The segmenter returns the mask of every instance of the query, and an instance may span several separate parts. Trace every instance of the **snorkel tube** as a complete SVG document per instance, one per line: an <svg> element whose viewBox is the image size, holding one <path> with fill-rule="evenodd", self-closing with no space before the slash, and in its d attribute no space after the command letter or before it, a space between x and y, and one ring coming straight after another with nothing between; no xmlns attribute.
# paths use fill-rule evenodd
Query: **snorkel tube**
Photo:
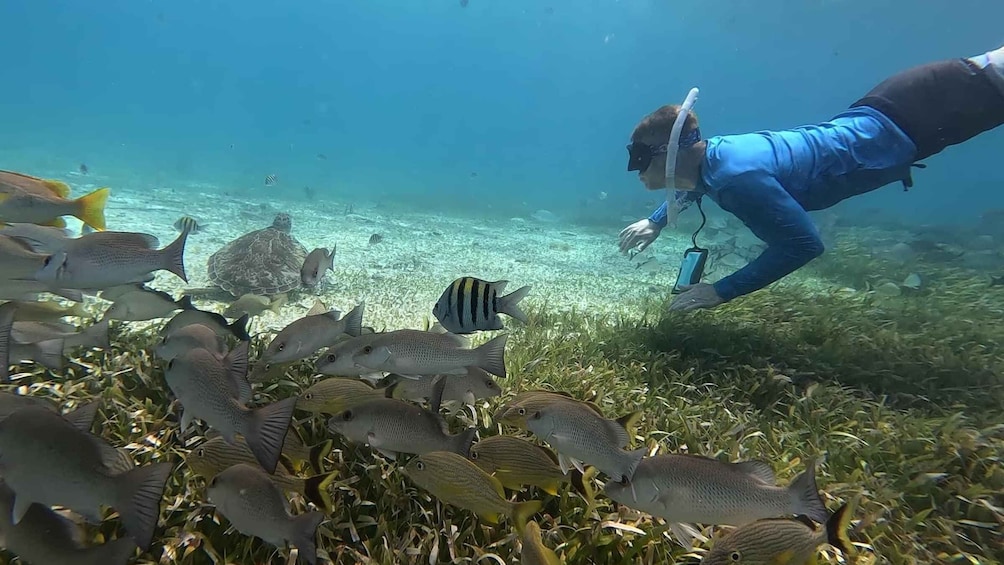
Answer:
<svg viewBox="0 0 1004 565"><path fill-rule="evenodd" d="M665 174L666 176L667 202L672 206L675 200L676 180L675 174L677 157L679 146L679 140L686 118L689 114L697 99L699 89L695 87L690 90L682 105L672 128L667 148L667 157Z"/></svg>

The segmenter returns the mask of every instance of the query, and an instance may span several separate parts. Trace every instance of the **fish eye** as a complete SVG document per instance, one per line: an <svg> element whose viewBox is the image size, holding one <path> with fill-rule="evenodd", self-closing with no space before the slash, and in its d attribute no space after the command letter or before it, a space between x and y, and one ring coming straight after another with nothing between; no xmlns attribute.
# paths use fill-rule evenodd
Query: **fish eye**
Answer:
<svg viewBox="0 0 1004 565"><path fill-rule="evenodd" d="M415 467L418 471L423 471L425 468L425 463L421 461L417 461Z"/></svg>
<svg viewBox="0 0 1004 565"><path fill-rule="evenodd" d="M337 355L332 353L327 355L327 361L330 363L334 363L337 359Z"/></svg>
<svg viewBox="0 0 1004 565"><path fill-rule="evenodd" d="M285 343L280 343L277 348L278 353L279 352L282 352L285 348Z"/></svg>
<svg viewBox="0 0 1004 565"><path fill-rule="evenodd" d="M474 460L478 459L478 452L472 449L469 454L470 458L470 459Z"/></svg>
<svg viewBox="0 0 1004 565"><path fill-rule="evenodd" d="M348 421L352 419L353 415L352 410L345 410L342 414L342 418L344 421Z"/></svg>
<svg viewBox="0 0 1004 565"><path fill-rule="evenodd" d="M372 346L368 346L370 345L366 346L362 349L363 354L368 354L372 352L373 350Z"/></svg>
<svg viewBox="0 0 1004 565"><path fill-rule="evenodd" d="M739 562L741 559L741 553L738 551L734 551L730 554L730 558L732 562Z"/></svg>
<svg viewBox="0 0 1004 565"><path fill-rule="evenodd" d="M48 266L51 262L52 260L52 256L47 256L44 260L44 266Z"/></svg>
<svg viewBox="0 0 1004 565"><path fill-rule="evenodd" d="M168 363L167 365L167 369L170 370L172 369L175 363L175 359L171 359Z"/></svg>
<svg viewBox="0 0 1004 565"><path fill-rule="evenodd" d="M525 416L526 414L526 409L522 407L520 407L517 409L517 413L521 416Z"/></svg>
<svg viewBox="0 0 1004 565"><path fill-rule="evenodd" d="M201 457L204 456L205 456L205 452L204 448L199 448L196 452L197 456Z"/></svg>
<svg viewBox="0 0 1004 565"><path fill-rule="evenodd" d="M304 399L307 400L311 400L313 396L311 392L310 394L309 392L304 394Z"/></svg>

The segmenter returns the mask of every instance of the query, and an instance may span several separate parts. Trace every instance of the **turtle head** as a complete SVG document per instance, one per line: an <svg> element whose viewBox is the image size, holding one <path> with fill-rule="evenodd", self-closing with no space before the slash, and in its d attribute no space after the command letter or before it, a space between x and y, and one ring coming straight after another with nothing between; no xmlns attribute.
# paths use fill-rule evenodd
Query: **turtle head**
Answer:
<svg viewBox="0 0 1004 565"><path fill-rule="evenodd" d="M290 233L291 229L291 218L288 214L284 213L280 213L275 216L273 223L271 227L279 231L286 233Z"/></svg>

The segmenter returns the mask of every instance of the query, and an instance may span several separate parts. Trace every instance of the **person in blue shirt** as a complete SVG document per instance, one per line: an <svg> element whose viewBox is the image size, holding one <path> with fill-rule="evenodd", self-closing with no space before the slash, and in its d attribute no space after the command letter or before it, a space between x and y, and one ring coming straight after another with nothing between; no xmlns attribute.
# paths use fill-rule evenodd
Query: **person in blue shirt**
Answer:
<svg viewBox="0 0 1004 565"><path fill-rule="evenodd" d="M945 60L915 67L894 75L827 122L781 131L764 131L702 139L696 116L692 111L685 118L679 138L675 171L675 196L648 217L626 227L620 234L620 251L645 250L684 208L706 195L726 211L736 215L767 247L762 254L743 268L711 284L701 283L684 287L671 303L670 310L708 309L765 287L798 269L823 253L824 247L817 229L807 212L827 208L847 198L899 181L907 188L912 186L911 165L1004 123L1004 47L974 57ZM641 182L650 190L665 189L668 139L682 106L666 105L643 118L630 137L628 171L638 171Z"/></svg>

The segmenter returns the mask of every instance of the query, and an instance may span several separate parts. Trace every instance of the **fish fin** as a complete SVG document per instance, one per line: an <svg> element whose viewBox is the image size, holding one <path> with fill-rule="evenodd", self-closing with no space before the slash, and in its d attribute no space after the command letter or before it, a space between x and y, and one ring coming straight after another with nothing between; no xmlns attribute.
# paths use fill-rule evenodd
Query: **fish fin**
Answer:
<svg viewBox="0 0 1004 565"><path fill-rule="evenodd" d="M176 240L159 252L164 262L162 268L174 274L180 278L185 282L189 282L185 271L184 260L185 247L189 232L185 231L180 234Z"/></svg>
<svg viewBox="0 0 1004 565"><path fill-rule="evenodd" d="M11 334L15 313L17 307L16 303L12 302L8 302L0 305L0 382L9 383L10 355Z"/></svg>
<svg viewBox="0 0 1004 565"><path fill-rule="evenodd" d="M234 385L237 392L237 398L243 404L247 404L253 397L253 391L251 385L248 381L247 377L249 366L248 356L249 346L249 341L240 341L226 356L223 360L223 364L228 367L228 373Z"/></svg>
<svg viewBox="0 0 1004 565"><path fill-rule="evenodd" d="M51 221L39 224L40 225L49 227L64 228L66 227L66 222L61 218L56 218Z"/></svg>
<svg viewBox="0 0 1004 565"><path fill-rule="evenodd" d="M794 550L790 549L786 549L775 555L769 560L767 565L791 565L795 556ZM816 565L818 562L815 552L804 565Z"/></svg>
<svg viewBox="0 0 1004 565"><path fill-rule="evenodd" d="M554 480L548 481L538 485L537 486L546 493L552 496L557 496L559 487L561 481L556 479ZM581 473L578 474L581 476Z"/></svg>
<svg viewBox="0 0 1004 565"><path fill-rule="evenodd" d="M392 461L397 461L397 452L382 449L375 446L371 443L370 447L374 449L383 456L388 459Z"/></svg>
<svg viewBox="0 0 1004 565"><path fill-rule="evenodd" d="M282 307L288 303L288 295L285 293L273 297L271 301L268 308L271 311L276 314L280 314Z"/></svg>
<svg viewBox="0 0 1004 565"><path fill-rule="evenodd" d="M444 393L447 380L446 376L441 375L434 378L433 386L430 398L429 397L430 407L430 411L438 416L441 408L443 392Z"/></svg>
<svg viewBox="0 0 1004 565"><path fill-rule="evenodd" d="M180 309L185 310L197 310L193 303L190 295L184 295L175 303Z"/></svg>
<svg viewBox="0 0 1004 565"><path fill-rule="evenodd" d="M263 407L253 410L245 421L245 429L241 432L245 437L246 442L258 461L269 474L274 474L289 426L297 398L291 397Z"/></svg>
<svg viewBox="0 0 1004 565"><path fill-rule="evenodd" d="M63 415L64 419L71 423L76 429L86 432L90 432L94 422L100 402L96 400L82 404L73 410Z"/></svg>
<svg viewBox="0 0 1004 565"><path fill-rule="evenodd" d="M306 561L310 565L316 565L317 561L317 551L315 543L317 528L325 518L324 513L313 511L293 517L290 522L292 526L289 542L298 549L298 556Z"/></svg>
<svg viewBox="0 0 1004 565"><path fill-rule="evenodd" d="M66 199L70 196L71 190L67 184L61 181L49 179L41 179L41 184L47 188L58 197Z"/></svg>
<svg viewBox="0 0 1004 565"><path fill-rule="evenodd" d="M633 476L638 465L648 452L648 448L639 448L639 449L628 452L629 462L629 468L625 478L629 479Z"/></svg>
<svg viewBox="0 0 1004 565"><path fill-rule="evenodd" d="M227 326L230 332L241 341L250 341L251 338L247 331L247 326L250 316L246 312L245 314Z"/></svg>
<svg viewBox="0 0 1004 565"><path fill-rule="evenodd" d="M571 458L561 453L557 453L559 467L563 474L567 474L571 469L576 468L576 462Z"/></svg>
<svg viewBox="0 0 1004 565"><path fill-rule="evenodd" d="M76 200L77 212L73 215L84 223L98 231L106 231L105 207L110 193L110 189L106 187L94 191Z"/></svg>
<svg viewBox="0 0 1004 565"><path fill-rule="evenodd" d="M24 496L15 494L12 514L12 524L16 526L19 524L33 504L33 501Z"/></svg>
<svg viewBox="0 0 1004 565"><path fill-rule="evenodd" d="M787 488L792 500L793 510L792 514L802 514L819 523L824 523L828 522L829 514L819 494L815 478L815 462L811 461L805 472L795 478Z"/></svg>
<svg viewBox="0 0 1004 565"><path fill-rule="evenodd" d="M680 544L689 551L694 550L694 542L698 537L700 532L690 524L682 523L671 523L669 526L672 536L675 537Z"/></svg>
<svg viewBox="0 0 1004 565"><path fill-rule="evenodd" d="M453 437L454 439L454 452L458 453L466 458L470 453L470 449L476 437L477 428L471 427Z"/></svg>
<svg viewBox="0 0 1004 565"><path fill-rule="evenodd" d="M183 435L186 432L193 420L193 416L190 410L182 408L182 411L180 421L180 430Z"/></svg>
<svg viewBox="0 0 1004 565"><path fill-rule="evenodd" d="M492 374L502 378L506 378L506 372L504 360L506 340L508 336L503 334L487 342L475 349L478 354L479 361L478 366L483 369Z"/></svg>
<svg viewBox="0 0 1004 565"><path fill-rule="evenodd" d="M76 550L73 554L73 565L126 565L137 549L136 541L127 536L100 545Z"/></svg>
<svg viewBox="0 0 1004 565"><path fill-rule="evenodd" d="M540 511L543 505L541 501L537 500L531 500L525 502L517 503L512 506L511 517L516 530L521 536L526 524L532 516Z"/></svg>
<svg viewBox="0 0 1004 565"><path fill-rule="evenodd" d="M776 485L776 478L772 467L766 462L758 460L751 460L733 464L735 469L759 480L768 485Z"/></svg>
<svg viewBox="0 0 1004 565"><path fill-rule="evenodd" d="M527 285L507 295L498 298L497 311L520 321L525 324L529 322L526 315L519 306L519 302L525 298L531 289L531 286ZM501 287L497 290L501 292Z"/></svg>
<svg viewBox="0 0 1004 565"><path fill-rule="evenodd" d="M362 321L365 304L361 302L347 314L344 316L345 325L342 333L348 334L349 336L356 337L360 336L362 332Z"/></svg>
<svg viewBox="0 0 1004 565"><path fill-rule="evenodd" d="M616 422L627 434L627 442L623 445L618 447L623 447L629 445L632 437L635 435L637 425L643 415L643 411L635 411L617 418Z"/></svg>
<svg viewBox="0 0 1004 565"><path fill-rule="evenodd" d="M314 304L307 312L304 316L311 316L315 315L322 314L328 311L327 307L324 304L321 300L317 299Z"/></svg>
<svg viewBox="0 0 1004 565"><path fill-rule="evenodd" d="M139 547L145 551L150 546L158 520L161 501L167 480L174 466L170 462L146 465L116 476L116 508L119 512L123 526Z"/></svg>
<svg viewBox="0 0 1004 565"><path fill-rule="evenodd" d="M849 507L856 505L852 502L851 504L846 504L840 507L826 522L827 543L836 548L846 555L851 555L851 551L853 546L847 534L853 514Z"/></svg>
<svg viewBox="0 0 1004 565"><path fill-rule="evenodd" d="M85 340L81 343L86 347L107 350L111 348L109 333L110 320L104 319L83 330L81 333L85 334Z"/></svg>
<svg viewBox="0 0 1004 565"><path fill-rule="evenodd" d="M333 444L333 440L329 439L311 447L308 456L308 461L311 468L315 473L324 473L323 461L324 457L332 450Z"/></svg>
<svg viewBox="0 0 1004 565"><path fill-rule="evenodd" d="M314 475L303 480L303 493L306 498L327 514L331 512L333 508L332 498L328 489L337 477L338 472L330 472L332 473Z"/></svg>
<svg viewBox="0 0 1004 565"><path fill-rule="evenodd" d="M46 291L53 294L67 299L74 302L83 302L83 292L75 289L49 289Z"/></svg>
<svg viewBox="0 0 1004 565"><path fill-rule="evenodd" d="M34 343L33 344L38 354L38 358L35 361L52 370L60 370L63 366L63 353L65 341L62 337Z"/></svg>
<svg viewBox="0 0 1004 565"><path fill-rule="evenodd" d="M133 470L136 466L131 456L123 449L116 448L106 443L99 439L96 439L101 458L105 469L113 475L119 475Z"/></svg>
<svg viewBox="0 0 1004 565"><path fill-rule="evenodd" d="M337 245L333 245L329 254L325 249L326 256L326 260L327 264L322 270L324 272L329 270L334 272L333 263L334 265L334 259L337 247Z"/></svg>

